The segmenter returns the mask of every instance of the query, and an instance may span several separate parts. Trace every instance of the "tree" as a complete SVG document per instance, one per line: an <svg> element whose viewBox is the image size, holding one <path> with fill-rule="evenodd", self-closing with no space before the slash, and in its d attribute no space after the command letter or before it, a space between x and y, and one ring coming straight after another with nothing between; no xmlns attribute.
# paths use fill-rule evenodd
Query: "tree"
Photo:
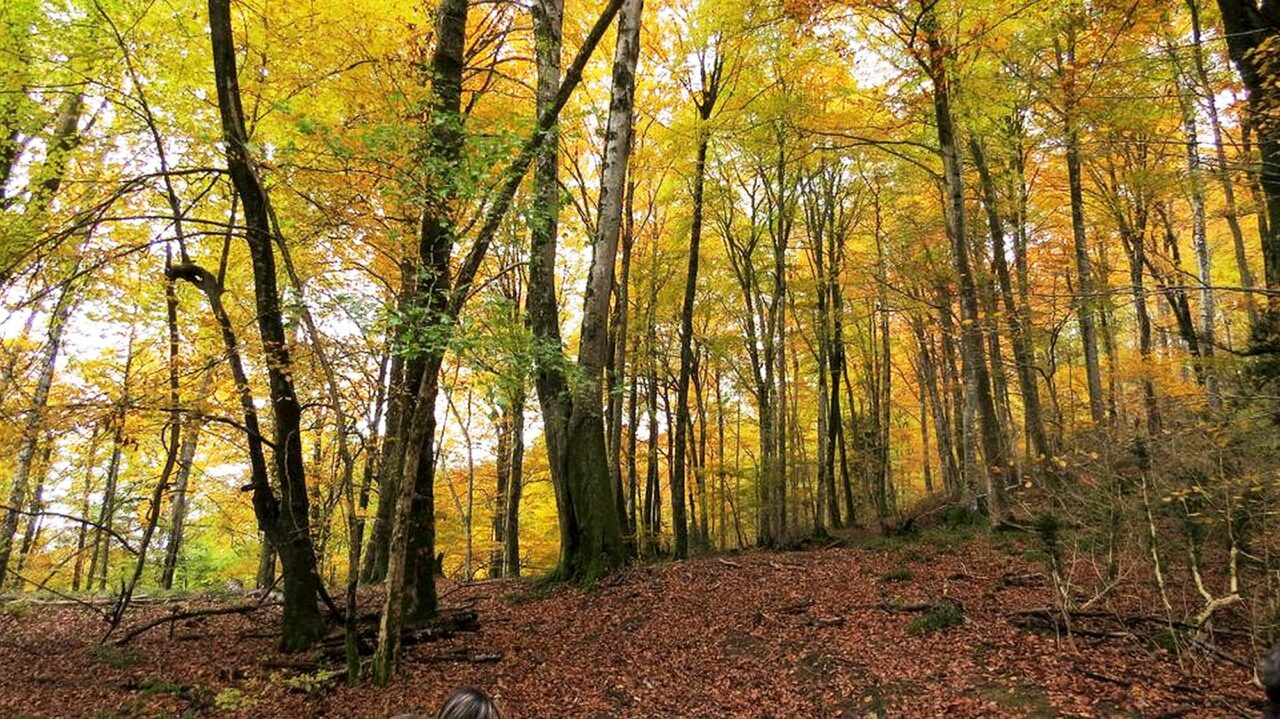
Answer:
<svg viewBox="0 0 1280 719"><path fill-rule="evenodd" d="M310 533L308 498L301 443L301 409L293 384L290 356L277 285L270 202L249 146L239 88L229 0L209 0L209 22L219 111L228 170L243 208L246 236L252 262L258 329L267 363L273 421L274 466L284 501L278 501L266 486L255 487L255 508L262 529L280 557L284 581L285 607L281 646L286 649L299 650L309 647L323 635L324 625L315 600L323 589L315 565L315 556Z"/></svg>
<svg viewBox="0 0 1280 719"><path fill-rule="evenodd" d="M45 419L45 412L67 321L75 304L67 284L59 295L49 319L48 335L36 385L23 425L22 435L17 455L17 461L3 522L0 526L0 582L8 577L8 569L22 508L27 501L31 474Z"/></svg>
<svg viewBox="0 0 1280 719"><path fill-rule="evenodd" d="M998 283L1000 297L1011 336L1018 380L1022 397L1025 429L1037 462L1042 462L1053 455L1053 448L1044 429L1038 383L1035 372L1034 352L1026 323L1022 320L1025 315L1015 299L1013 284L1007 258L1004 226L1001 218L996 188L981 142L975 138L970 138L970 151L975 167L979 174L984 208L988 219L992 261Z"/></svg>
<svg viewBox="0 0 1280 719"><path fill-rule="evenodd" d="M1221 118L1213 90L1214 85L1207 69L1203 43L1199 0L1187 0L1186 4L1190 15L1192 34L1192 65L1194 69L1194 83L1197 94L1208 115L1214 146L1216 163L1215 172L1220 184L1225 209L1224 213L1232 238L1232 244L1241 286L1246 292L1244 302L1251 325L1257 325L1256 299L1252 296L1256 283L1247 255L1234 188L1225 148Z"/></svg>
<svg viewBox="0 0 1280 719"><path fill-rule="evenodd" d="M386 593L373 669L374 681L383 684L389 681L395 664L406 610L404 588L407 577L416 583L414 608L419 614L435 612L434 577L434 525L429 504L425 508L428 516L416 516L412 510L419 492L420 464L431 470L430 442L434 432L434 406L439 387L439 375L449 331L465 304L488 247L496 234L529 165L537 155L569 97L581 79L583 68L621 5L622 0L611 0L586 38L552 101L540 111L534 132L501 175L500 184L488 205L476 238L451 284L448 270L454 243L446 232L440 235L430 254L436 271L429 275L431 323L440 333L424 354L425 369L414 391L414 404L404 437L405 457L394 513L389 545ZM465 1L444 6L437 17L452 37L437 41L449 43L442 52L450 55L440 62L451 65L458 62L465 23L458 24L458 14L465 11ZM410 566L409 524L419 522L420 534L412 553L417 556L415 565ZM429 484L420 491L423 504L432 500Z"/></svg>
<svg viewBox="0 0 1280 719"><path fill-rule="evenodd" d="M528 317L538 347L535 356L539 400L547 430L547 449L557 498L561 543L559 572L568 579L589 579L620 566L625 554L605 447L602 384L606 356L608 315L621 223L626 172L631 146L634 75L638 54L642 0L625 0L619 13L617 45L615 49L609 118L607 124L597 227L584 305L575 384L570 386L560 335L554 280L555 254L556 160L552 141L539 159L535 193L543 202L531 234ZM551 88L558 84L558 54L562 8L556 2L541 2L536 11L539 57L539 106L552 102Z"/></svg>
<svg viewBox="0 0 1280 719"><path fill-rule="evenodd" d="M1097 340L1095 283L1086 234L1080 153L1079 100L1078 64L1076 55L1077 39L1083 20L1079 9L1072 9L1065 21L1065 37L1060 48L1055 39L1057 70L1062 89L1061 113L1064 130L1066 161L1070 193L1072 232L1079 298L1077 311L1086 368L1090 413L1095 425L1104 422L1104 403Z"/></svg>
<svg viewBox="0 0 1280 719"><path fill-rule="evenodd" d="M939 147L943 163L943 183L947 198L944 209L960 291L962 356L966 379L965 386L966 404L975 405L981 422L981 442L986 465L986 510L993 523L1003 522L1003 485L1007 468L999 423L992 397L978 314L977 291L971 263L965 224L965 209L960 150L952 119L948 62L950 54L940 34L935 4L923 5L920 23L928 53L922 61L933 85L933 100Z"/></svg>
<svg viewBox="0 0 1280 719"><path fill-rule="evenodd" d="M1280 126L1271 117L1275 111L1273 94L1267 90L1267 83L1275 74L1274 65L1277 61L1274 48L1268 48L1267 41L1280 33L1280 9L1275 4L1250 0L1219 0L1227 47L1248 92L1249 125L1256 130L1261 158L1260 184L1265 198L1270 235L1263 238L1262 249L1265 282L1268 289L1280 288L1280 159ZM1269 306L1274 313L1277 300L1275 293L1270 295Z"/></svg>
<svg viewBox="0 0 1280 719"><path fill-rule="evenodd" d="M698 77L696 83L688 85L698 117L696 133L696 153L692 193L693 212L690 232L688 264L680 326L680 360L677 384L677 403L674 448L675 453L671 483L675 557L687 557L688 545L684 495L687 442L686 437L691 423L688 406L689 383L694 361L692 346L693 336L693 315L698 279L698 262L703 224L703 208L707 158L710 135L708 124L717 102L724 71L724 58L718 43L713 42L698 52Z"/></svg>

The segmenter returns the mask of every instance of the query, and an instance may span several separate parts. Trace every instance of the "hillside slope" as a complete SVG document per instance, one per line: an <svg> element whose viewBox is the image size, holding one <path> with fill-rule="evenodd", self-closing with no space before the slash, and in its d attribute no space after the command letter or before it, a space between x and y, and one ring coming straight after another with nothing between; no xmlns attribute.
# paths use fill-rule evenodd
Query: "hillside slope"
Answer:
<svg viewBox="0 0 1280 719"><path fill-rule="evenodd" d="M477 685L495 694L508 717L811 716L1236 716L1258 711L1248 671L1229 662L1183 656L1183 663L1121 624L1101 618L1080 625L1073 639L1027 625L1026 611L1050 605L1052 589L1015 543L980 539L962 542L884 542L789 553L754 552L636 568L588 590L560 588L545 592L525 581L502 581L444 588L444 607L472 606L479 612L481 630L407 648L406 668L393 686L347 688L335 677L272 651L273 610L179 622L172 635L160 627L122 648L94 648L102 621L79 607L11 606L0 621L0 715L8 717L124 716L385 717L401 712L428 711L457 685ZM126 623L136 625L170 610L153 604ZM1112 608L1124 613L1136 595L1118 591Z"/></svg>

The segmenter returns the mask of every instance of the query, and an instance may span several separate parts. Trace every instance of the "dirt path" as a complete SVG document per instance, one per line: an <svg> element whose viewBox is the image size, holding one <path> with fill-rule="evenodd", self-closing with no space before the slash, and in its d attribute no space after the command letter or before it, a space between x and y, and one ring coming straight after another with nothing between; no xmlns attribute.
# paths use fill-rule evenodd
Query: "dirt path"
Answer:
<svg viewBox="0 0 1280 719"><path fill-rule="evenodd" d="M1184 673L1173 656L1138 639L1065 639L1020 628L1015 612L1048 604L1051 592L1014 546L998 550L987 540L939 547L925 542L790 553L750 553L635 569L590 590L563 589L541 594L524 582L495 582L446 589L445 606L472 604L480 611L482 631L408 649L400 679L389 688L347 688L335 677L262 667L264 661L298 661L272 651L273 612L212 618L150 633L126 649L94 648L101 621L78 608L10 607L0 620L0 717L226 716L231 717L386 717L399 712L430 711L451 688L468 683L495 693L508 717L1071 716L1237 716L1258 711L1247 671L1227 663L1189 662ZM963 618L953 612L902 611L922 602L961 609ZM157 616L167 610L152 606L141 615ZM925 631L955 619L959 626Z"/></svg>

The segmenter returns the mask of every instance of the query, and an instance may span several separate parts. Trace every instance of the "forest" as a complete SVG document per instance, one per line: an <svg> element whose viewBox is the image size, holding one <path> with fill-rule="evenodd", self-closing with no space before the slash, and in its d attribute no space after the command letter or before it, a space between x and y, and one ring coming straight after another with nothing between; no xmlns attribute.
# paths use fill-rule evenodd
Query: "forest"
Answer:
<svg viewBox="0 0 1280 719"><path fill-rule="evenodd" d="M1280 716L1280 4L1269 0L333 0L5 0L0 14L0 716L371 716L430 711L458 685L484 688L510 716Z"/></svg>

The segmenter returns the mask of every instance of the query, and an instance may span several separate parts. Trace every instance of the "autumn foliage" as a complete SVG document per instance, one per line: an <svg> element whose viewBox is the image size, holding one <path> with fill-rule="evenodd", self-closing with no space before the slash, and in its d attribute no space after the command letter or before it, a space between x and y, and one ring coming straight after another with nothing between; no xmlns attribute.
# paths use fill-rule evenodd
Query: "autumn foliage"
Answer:
<svg viewBox="0 0 1280 719"><path fill-rule="evenodd" d="M11 0L0 9L0 592L25 652L44 628L62 623L79 672L176 597L179 613L226 605L203 594L256 588L255 605L206 616L213 636L256 631L287 652L323 650L299 675L334 673L280 705L307 704L346 674L331 711L376 701L380 711L426 710L450 682L500 686L524 715L574 709L631 715L816 711L1010 713L1199 709L1239 713L1280 677L1253 667L1280 639L1276 512L1280 489L1280 14L1256 0L1004 3L981 0L338 2ZM606 687L574 703L567 688L592 667L608 667ZM1202 705L1179 691L1220 670L1229 684ZM446 623L463 602L479 606L480 639ZM378 695L400 668L431 689ZM962 644L961 663L987 672L925 667ZM550 641L581 610L592 630ZM156 629L141 643L158 661L170 651ZM639 632L644 651L614 648L612 638ZM1001 704L1033 684L1036 707ZM660 632L636 618L665 602ZM1068 687L1067 675L1093 682L1092 696ZM554 693L530 678L554 670ZM897 566L918 550L934 564Z"/></svg>

